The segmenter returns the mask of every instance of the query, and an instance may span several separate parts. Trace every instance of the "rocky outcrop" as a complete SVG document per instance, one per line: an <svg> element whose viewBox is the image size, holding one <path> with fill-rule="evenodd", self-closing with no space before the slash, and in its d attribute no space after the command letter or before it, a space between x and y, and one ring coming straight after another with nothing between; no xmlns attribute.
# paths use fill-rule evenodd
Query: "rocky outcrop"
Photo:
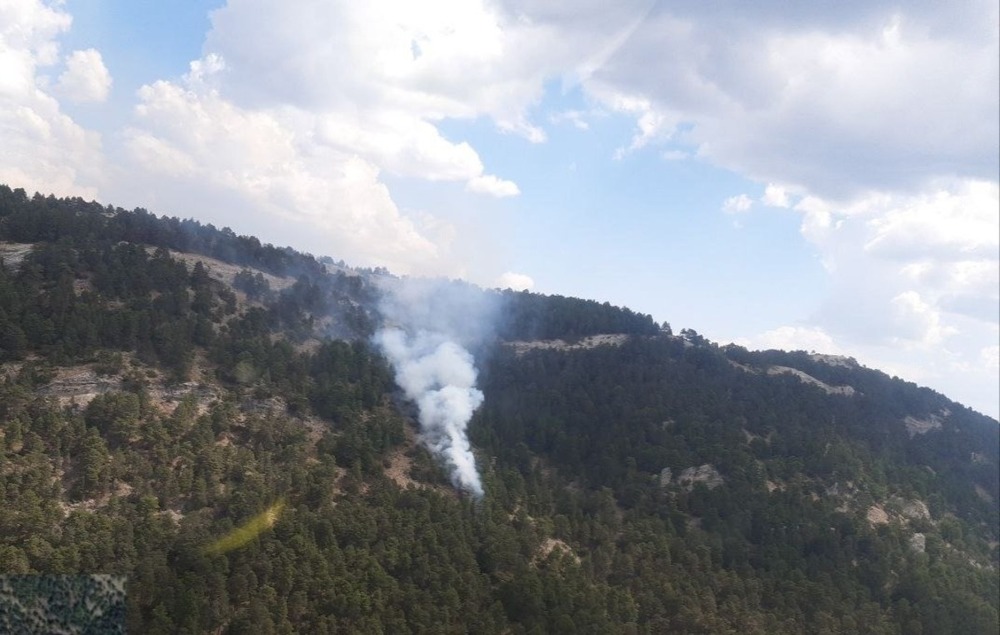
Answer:
<svg viewBox="0 0 1000 635"><path fill-rule="evenodd" d="M922 501L914 499L914 500L905 501L902 505L899 513L904 517L911 520L918 520L922 519L929 520L931 517L927 504Z"/></svg>
<svg viewBox="0 0 1000 635"><path fill-rule="evenodd" d="M927 521L932 522L932 516L926 503L918 499L904 499L900 497L894 496L882 503L870 506L866 513L866 517L870 524L874 525L894 523L905 525L912 521Z"/></svg>
<svg viewBox="0 0 1000 635"><path fill-rule="evenodd" d="M88 365L56 369L51 381L34 391L40 396L55 398L62 406L73 405L85 408L97 395L124 390L121 374L108 376L101 375ZM196 399L200 413L206 412L208 404L219 398L220 394L217 388L197 382L188 382L177 384L165 384L154 378L147 387L147 393L152 403L165 412L169 412L184 398L192 396ZM263 406L256 403L254 408L246 405L245 409L251 411L284 411L284 402L282 401L279 408L269 405Z"/></svg>
<svg viewBox="0 0 1000 635"><path fill-rule="evenodd" d="M832 386L821 381L804 372L794 368L782 366L772 366L767 369L767 375L790 374L796 377L803 383L813 385L822 389L828 394L837 394L847 396L853 396L856 392L854 388L850 386Z"/></svg>
<svg viewBox="0 0 1000 635"><path fill-rule="evenodd" d="M672 478L672 471L670 467L666 467L661 470L659 477L659 483L660 487L666 487L671 484Z"/></svg>
<svg viewBox="0 0 1000 635"><path fill-rule="evenodd" d="M93 369L82 367L71 368L58 370L52 381L36 391L40 396L55 397L63 404L74 402L79 405L86 405L95 397L100 394L121 390L121 380L117 377L100 377Z"/></svg>
<svg viewBox="0 0 1000 635"><path fill-rule="evenodd" d="M933 430L942 429L943 417L932 413L922 420L912 416L905 417L904 422L907 432L911 438L917 435L923 435Z"/></svg>
<svg viewBox="0 0 1000 635"><path fill-rule="evenodd" d="M6 266L13 270L18 269L22 261L31 251L34 245L32 244L20 243L0 242L0 258Z"/></svg>
<svg viewBox="0 0 1000 635"><path fill-rule="evenodd" d="M531 350L539 349L548 350L574 350L594 348L598 346L619 346L629 339L627 334L599 334L582 338L576 342L570 342L560 339L548 340L514 341L506 342L506 346L512 347L516 354L521 355Z"/></svg>
<svg viewBox="0 0 1000 635"><path fill-rule="evenodd" d="M844 356L827 354L820 354L814 353L809 356L811 360L833 366L848 368L857 368L858 366L857 362L852 358Z"/></svg>
<svg viewBox="0 0 1000 635"><path fill-rule="evenodd" d="M873 505L867 510L866 517L870 524L875 525L887 524L890 522L890 518L887 512L880 506L876 505Z"/></svg>
<svg viewBox="0 0 1000 635"><path fill-rule="evenodd" d="M724 480L721 474L710 464L706 464L696 467L690 467L681 471L676 480L677 485L690 491L698 483L704 483L707 488L711 490L724 484ZM661 471L661 484L664 475Z"/></svg>

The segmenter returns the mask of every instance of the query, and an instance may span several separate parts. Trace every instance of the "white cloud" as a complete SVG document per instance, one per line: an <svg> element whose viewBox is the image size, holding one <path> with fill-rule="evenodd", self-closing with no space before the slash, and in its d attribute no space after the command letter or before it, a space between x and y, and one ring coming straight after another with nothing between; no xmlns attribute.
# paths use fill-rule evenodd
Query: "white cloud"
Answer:
<svg viewBox="0 0 1000 635"><path fill-rule="evenodd" d="M997 232L1000 196L1000 185L985 181L966 181L938 189L926 195L910 198L869 221L872 237L865 245L865 250L885 257L904 260L929 257L966 260L995 257L1000 244L1000 236Z"/></svg>
<svg viewBox="0 0 1000 635"><path fill-rule="evenodd" d="M751 337L738 338L733 342L747 348L758 350L776 349L781 350L799 350L814 351L820 353L838 355L843 354L842 350L834 341L832 337L819 327L797 326L782 326Z"/></svg>
<svg viewBox="0 0 1000 635"><path fill-rule="evenodd" d="M850 355L868 365L932 387L987 414L997 417L997 388L1000 378L994 359L1000 317L1000 189L995 182L974 179L935 179L918 191L908 193L870 192L842 202L808 194L794 205L803 214L802 234L817 251L828 273L828 293L821 306L798 325L781 327L737 342L752 347L799 348Z"/></svg>
<svg viewBox="0 0 1000 635"><path fill-rule="evenodd" d="M318 141L347 152L356 153L373 161L384 169L397 175L417 177L434 181L471 179L483 174L483 166L475 150L467 142L453 143L445 139L435 126L411 114L403 112L374 111L366 113L330 111L319 114Z"/></svg>
<svg viewBox="0 0 1000 635"><path fill-rule="evenodd" d="M987 346L968 358L942 346L933 358L935 363L928 363L927 348L911 346L900 347L889 343L851 341L831 334L822 327L813 325L780 326L760 334L735 339L734 343L752 349L804 350L855 358L861 364L920 384L932 386L949 397L988 415L996 417L998 404L994 397L995 387L1000 379L1000 346Z"/></svg>
<svg viewBox="0 0 1000 635"><path fill-rule="evenodd" d="M910 290L901 293L892 298L891 303L893 318L893 340L905 346L910 345L929 347L937 347L944 343L945 339L950 336L958 333L958 329L952 326L945 326L942 322L942 316L940 311L926 302L918 292Z"/></svg>
<svg viewBox="0 0 1000 635"><path fill-rule="evenodd" d="M878 2L847 12L827 9L807 14L805 8L781 15L764 6L727 11L723 16L697 3L663 8L653 14L584 86L598 102L636 117L637 129L631 148L673 136L682 122L691 128L685 137L698 146L701 157L763 182L779 182L825 197L848 198L872 189L922 187L927 179L950 173L973 178L994 178L997 172L998 46L996 4L974 1L913 8ZM670 61L650 66L649 59Z"/></svg>
<svg viewBox="0 0 1000 635"><path fill-rule="evenodd" d="M984 347L980 352L980 357L984 368L996 374L1000 371L1000 346L992 346L988 347Z"/></svg>
<svg viewBox="0 0 1000 635"><path fill-rule="evenodd" d="M966 317L986 324L995 323L1000 297L1000 190L995 183L968 180L935 184L928 191L907 196L875 194L842 205L813 198L804 200L796 207L804 212L803 234L819 251L833 281L833 293L820 315L831 324L842 323L841 329L866 330L869 337L893 337L893 322L887 317L900 310L900 297L913 298L906 293L915 292L921 302L947 322L949 314ZM933 338L927 330L914 341ZM905 305L916 306L907 299Z"/></svg>
<svg viewBox="0 0 1000 635"><path fill-rule="evenodd" d="M842 203L808 196L795 205L803 214L802 234L817 250L829 274L829 293L822 304L801 327L819 330L831 337L841 351L874 366L931 386L996 417L998 372L989 362L993 343L997 341L1000 305L1000 190L995 183L972 180L935 181L924 191L906 195L874 193Z"/></svg>
<svg viewBox="0 0 1000 635"><path fill-rule="evenodd" d="M530 290L534 288L535 282L531 277L525 274L517 273L508 271L498 277L495 283L496 287L502 289L510 289L517 291Z"/></svg>
<svg viewBox="0 0 1000 635"><path fill-rule="evenodd" d="M509 53L517 44L504 27L508 18L486 3L446 0L417 8L403 1L371 5L341 2L303 2L281 7L262 0L234 0L211 15L213 27L206 39L204 58L194 62L182 88L203 101L210 98L218 107L200 113L204 117L220 117L220 126L228 126L224 103L243 118L273 120L293 139L293 153L299 158L322 156L356 157L391 175L435 181L463 182L468 191L502 198L519 194L518 184L487 172L476 150L469 143L445 138L438 125L442 119L490 116L500 130L519 134L532 141L542 140L545 133L527 120L527 107L541 96L544 70L531 70L528 60ZM129 147L170 174L191 167L185 157L193 148L181 149L162 132L150 135L140 120L129 135ZM200 137L197 143L215 142L214 154L225 153L230 137ZM143 94L139 113L155 108L147 94ZM160 126L189 139L187 132L162 121ZM231 187L245 187L249 180L230 179ZM227 153L233 161L246 163L248 158ZM313 160L288 165L316 165ZM250 161L249 171L262 163Z"/></svg>
<svg viewBox="0 0 1000 635"><path fill-rule="evenodd" d="M65 63L66 67L58 79L58 89L60 93L73 101L80 102L101 102L106 100L112 84L112 79L110 73L104 64L101 54L96 49L76 50L68 56Z"/></svg>
<svg viewBox="0 0 1000 635"><path fill-rule="evenodd" d="M131 156L141 166L152 172L162 174L169 177L194 176L197 172L197 164L193 158L167 141L147 132L133 129L126 132L126 147Z"/></svg>
<svg viewBox="0 0 1000 635"><path fill-rule="evenodd" d="M147 179L174 178L191 190L190 198L168 201L201 218L218 218L214 197L201 197L200 192L206 187L241 203L231 204L227 214L241 208L244 221L276 222L298 229L298 235L308 234L308 248L362 264L388 266L401 273L443 273L449 265L440 247L421 233L411 220L401 214L380 180L378 167L361 157L314 142L316 118L294 109L250 110L239 107L202 85L204 66L195 66L183 85L161 81L141 88L135 126L126 133L126 148Z"/></svg>
<svg viewBox="0 0 1000 635"><path fill-rule="evenodd" d="M493 175L485 175L475 177L469 180L467 184L467 189L474 192L489 194L499 198L511 197L520 194L520 190L516 184L510 181L503 180Z"/></svg>
<svg viewBox="0 0 1000 635"><path fill-rule="evenodd" d="M765 189L764 195L760 199L763 204L769 207L786 208L790 206L788 194L784 188L774 184L768 184Z"/></svg>
<svg viewBox="0 0 1000 635"><path fill-rule="evenodd" d="M629 153L636 151L656 141L665 141L671 138L677 121L666 112L657 110L649 99L616 93L602 97L613 111L635 117L637 129L629 144L618 148L615 153L614 158L619 160ZM597 97L601 98L600 90Z"/></svg>
<svg viewBox="0 0 1000 635"><path fill-rule="evenodd" d="M4 93L8 93L10 85L19 86L24 93L33 90L33 76L36 65L46 66L56 63L58 56L58 46L54 38L68 29L72 21L70 15L37 0L4 1L0 6L0 25L3 71L0 75L4 80Z"/></svg>
<svg viewBox="0 0 1000 635"><path fill-rule="evenodd" d="M0 182L31 191L89 197L95 196L103 175L103 159L99 135L83 128L61 111L59 103L48 91L46 79L38 71L58 62L58 36L69 28L72 19L68 14L39 1L0 2L0 131L3 150L0 154Z"/></svg>
<svg viewBox="0 0 1000 635"><path fill-rule="evenodd" d="M723 211L729 214L737 214L746 212L751 209L753 202L745 193L727 198L724 202L722 207Z"/></svg>
<svg viewBox="0 0 1000 635"><path fill-rule="evenodd" d="M402 112L431 124L444 118L473 118L484 114L492 118L500 129L541 141L545 133L528 121L525 109L541 97L547 65L529 57L542 43L529 27L512 32L507 26L507 18L486 2L447 0L417 6L399 0L379 3L303 2L280 6L261 0L237 0L212 14L213 28L206 41L206 50L226 58L230 68L223 80L227 95L243 105L261 106L289 104L311 111L332 111L345 113Z"/></svg>

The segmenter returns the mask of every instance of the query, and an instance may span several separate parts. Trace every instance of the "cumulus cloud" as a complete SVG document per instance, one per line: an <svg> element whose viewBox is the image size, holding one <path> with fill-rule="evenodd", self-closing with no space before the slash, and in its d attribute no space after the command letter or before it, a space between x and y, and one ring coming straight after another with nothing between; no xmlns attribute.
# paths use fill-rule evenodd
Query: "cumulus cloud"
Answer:
<svg viewBox="0 0 1000 635"><path fill-rule="evenodd" d="M0 2L0 129L3 151L0 155L0 182L32 191L93 197L102 178L103 157L99 135L83 128L64 113L40 72L58 62L58 37L70 27L71 17L63 11L38 1Z"/></svg>
<svg viewBox="0 0 1000 635"><path fill-rule="evenodd" d="M226 97L250 109L290 106L321 115L320 140L355 153L396 174L439 180L488 179L477 153L468 143L448 141L436 126L443 118L491 117L500 129L520 134L532 140L541 140L545 134L526 120L526 107L540 97L542 73L526 73L527 66L506 67L512 42L505 31L502 17L487 3L446 0L418 7L402 1L375 5L341 2L305 2L283 7L261 0L237 0L212 14L213 29L207 37L206 50L227 60L228 70L216 78L217 86ZM490 195L496 189L480 188Z"/></svg>
<svg viewBox="0 0 1000 635"><path fill-rule="evenodd" d="M1000 189L995 183L965 179L933 182L923 191L910 194L873 193L842 203L806 196L795 205L803 215L802 234L816 249L829 274L829 292L822 304L798 328L786 327L749 339L750 343L781 347L783 338L789 346L841 351L868 364L935 387L995 417L997 410L996 397L1000 375L990 360L1000 321ZM806 347L799 329L823 334L831 340Z"/></svg>
<svg viewBox="0 0 1000 635"><path fill-rule="evenodd" d="M767 185L764 193L760 200L764 205L769 207L786 208L790 206L789 196L785 188L779 186L772 183Z"/></svg>
<svg viewBox="0 0 1000 635"><path fill-rule="evenodd" d="M535 281L529 276L525 274L508 271L498 277L495 283L496 287L502 289L510 289L516 291L522 291L534 289Z"/></svg>
<svg viewBox="0 0 1000 635"><path fill-rule="evenodd" d="M871 195L840 206L815 199L804 199L797 207L804 213L803 234L819 251L834 283L833 295L821 315L828 315L830 323L858 324L860 328L873 328L880 324L878 319L850 320L847 313L859 310L858 298L864 298L874 314L891 315L893 302L899 307L901 294L917 293L928 309L947 315L958 315L989 324L995 322L994 311L984 311L982 304L969 299L980 298L987 306L1000 304L998 272L1000 267L1000 189L995 183L966 180L932 185L927 191L910 195ZM883 338L891 335L892 323L883 321ZM926 332L917 339L929 337Z"/></svg>
<svg viewBox="0 0 1000 635"><path fill-rule="evenodd" d="M920 187L927 178L949 173L985 179L996 175L998 45L996 29L981 26L996 23L996 6L975 1L902 9L896 4L875 2L849 12L836 10L775 12L770 5L730 10L724 16L697 3L659 7L584 85L597 100L637 118L632 148L671 137L682 123L690 128L686 138L698 146L700 156L761 181L795 185L823 197L847 198L871 189ZM652 68L648 59L670 60Z"/></svg>
<svg viewBox="0 0 1000 635"><path fill-rule="evenodd" d="M488 172L476 150L467 141L449 139L441 130L440 121L490 116L498 129L540 142L545 134L527 118L528 107L541 97L545 73L520 55L519 44L541 45L531 27L511 28L511 16L488 3L441 1L418 9L403 1L377 7L352 3L305 2L283 8L260 0L235 0L213 13L203 58L194 62L184 80L154 82L140 89L135 121L125 135L127 151L153 181L157 175L209 184L250 205L247 215L270 216L307 224L329 236L328 252L361 264L383 264L401 273L454 275L464 270L449 253L449 242L456 232L423 210L416 219L400 212L382 181L382 175L460 183L470 192L503 199L521 194L517 183Z"/></svg>
<svg viewBox="0 0 1000 635"><path fill-rule="evenodd" d="M401 214L380 179L377 166L365 159L313 141L318 123L315 117L292 109L271 111L241 108L204 85L210 67L220 71L224 66L212 62L194 65L182 84L160 81L140 89L135 126L126 131L126 146L135 164L149 175L174 178L193 187L210 186L239 197L244 214L280 220L312 233L310 248L361 263L388 266L402 273L432 271L444 266L439 247L419 232L412 220ZM213 200L192 197L185 209L212 219Z"/></svg>
<svg viewBox="0 0 1000 635"><path fill-rule="evenodd" d="M996 182L978 181L964 181L948 187L943 187L922 196L912 197L876 216L869 222L871 237L864 250L882 257L900 260L925 259L972 261L982 259L994 259L1000 244L1000 237L997 232L998 204L1000 200L1000 187Z"/></svg>
<svg viewBox="0 0 1000 635"><path fill-rule="evenodd" d="M941 313L938 309L924 300L918 292L910 290L901 293L892 298L891 303L893 318L893 340L904 345L910 344L929 347L941 345L948 336L958 333L957 328L944 325Z"/></svg>
<svg viewBox="0 0 1000 635"><path fill-rule="evenodd" d="M112 84L112 79L110 73L104 64L100 52L94 49L76 50L68 56L65 62L65 69L58 79L58 89L60 93L73 101L80 102L103 102L107 97Z"/></svg>

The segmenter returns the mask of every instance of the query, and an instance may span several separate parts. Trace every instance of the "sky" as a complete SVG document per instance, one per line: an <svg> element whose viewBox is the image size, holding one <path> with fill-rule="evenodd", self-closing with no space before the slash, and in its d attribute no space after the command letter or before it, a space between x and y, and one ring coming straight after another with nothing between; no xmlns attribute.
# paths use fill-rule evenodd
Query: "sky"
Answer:
<svg viewBox="0 0 1000 635"><path fill-rule="evenodd" d="M0 0L0 184L210 223L357 266L383 266L400 275L457 277L481 284L610 301L724 343L839 354L936 390L993 418L1000 414L1000 19L997 1L821 2L480 1L196 0Z"/></svg>

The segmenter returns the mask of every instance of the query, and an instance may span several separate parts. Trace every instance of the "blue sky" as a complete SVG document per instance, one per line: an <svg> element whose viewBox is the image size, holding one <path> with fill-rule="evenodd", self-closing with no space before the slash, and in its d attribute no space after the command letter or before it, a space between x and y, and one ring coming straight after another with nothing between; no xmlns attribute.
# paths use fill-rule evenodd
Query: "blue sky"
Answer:
<svg viewBox="0 0 1000 635"><path fill-rule="evenodd" d="M615 151L631 136L634 123L624 116L599 117L586 131L564 122L548 128L548 142L536 145L512 135L497 139L489 122L444 126L449 137L466 139L479 149L485 165L517 183L522 193L493 215L495 233L504 235L504 248L522 271L530 272L538 290L607 300L652 314L661 322L727 338L734 321L726 314L743 306L758 305L756 312L744 313L740 327L748 336L791 314L805 319L804 307L817 305L826 281L817 254L799 236L799 217L790 211L775 211L752 218L736 219L719 211L724 199L746 192L763 194L763 187L733 172L696 159L668 160L661 158L667 147L615 159ZM537 118L544 120L556 113L587 108L578 96L548 91Z"/></svg>
<svg viewBox="0 0 1000 635"><path fill-rule="evenodd" d="M485 286L512 286L619 303L721 342L842 354L935 389L994 417L1000 412L1000 244L998 7L994 1L923 2L760 3L439 1L429 3L237 0L208 2L7 0L0 13L0 183L210 222L361 266L386 266L399 274L462 277Z"/></svg>

